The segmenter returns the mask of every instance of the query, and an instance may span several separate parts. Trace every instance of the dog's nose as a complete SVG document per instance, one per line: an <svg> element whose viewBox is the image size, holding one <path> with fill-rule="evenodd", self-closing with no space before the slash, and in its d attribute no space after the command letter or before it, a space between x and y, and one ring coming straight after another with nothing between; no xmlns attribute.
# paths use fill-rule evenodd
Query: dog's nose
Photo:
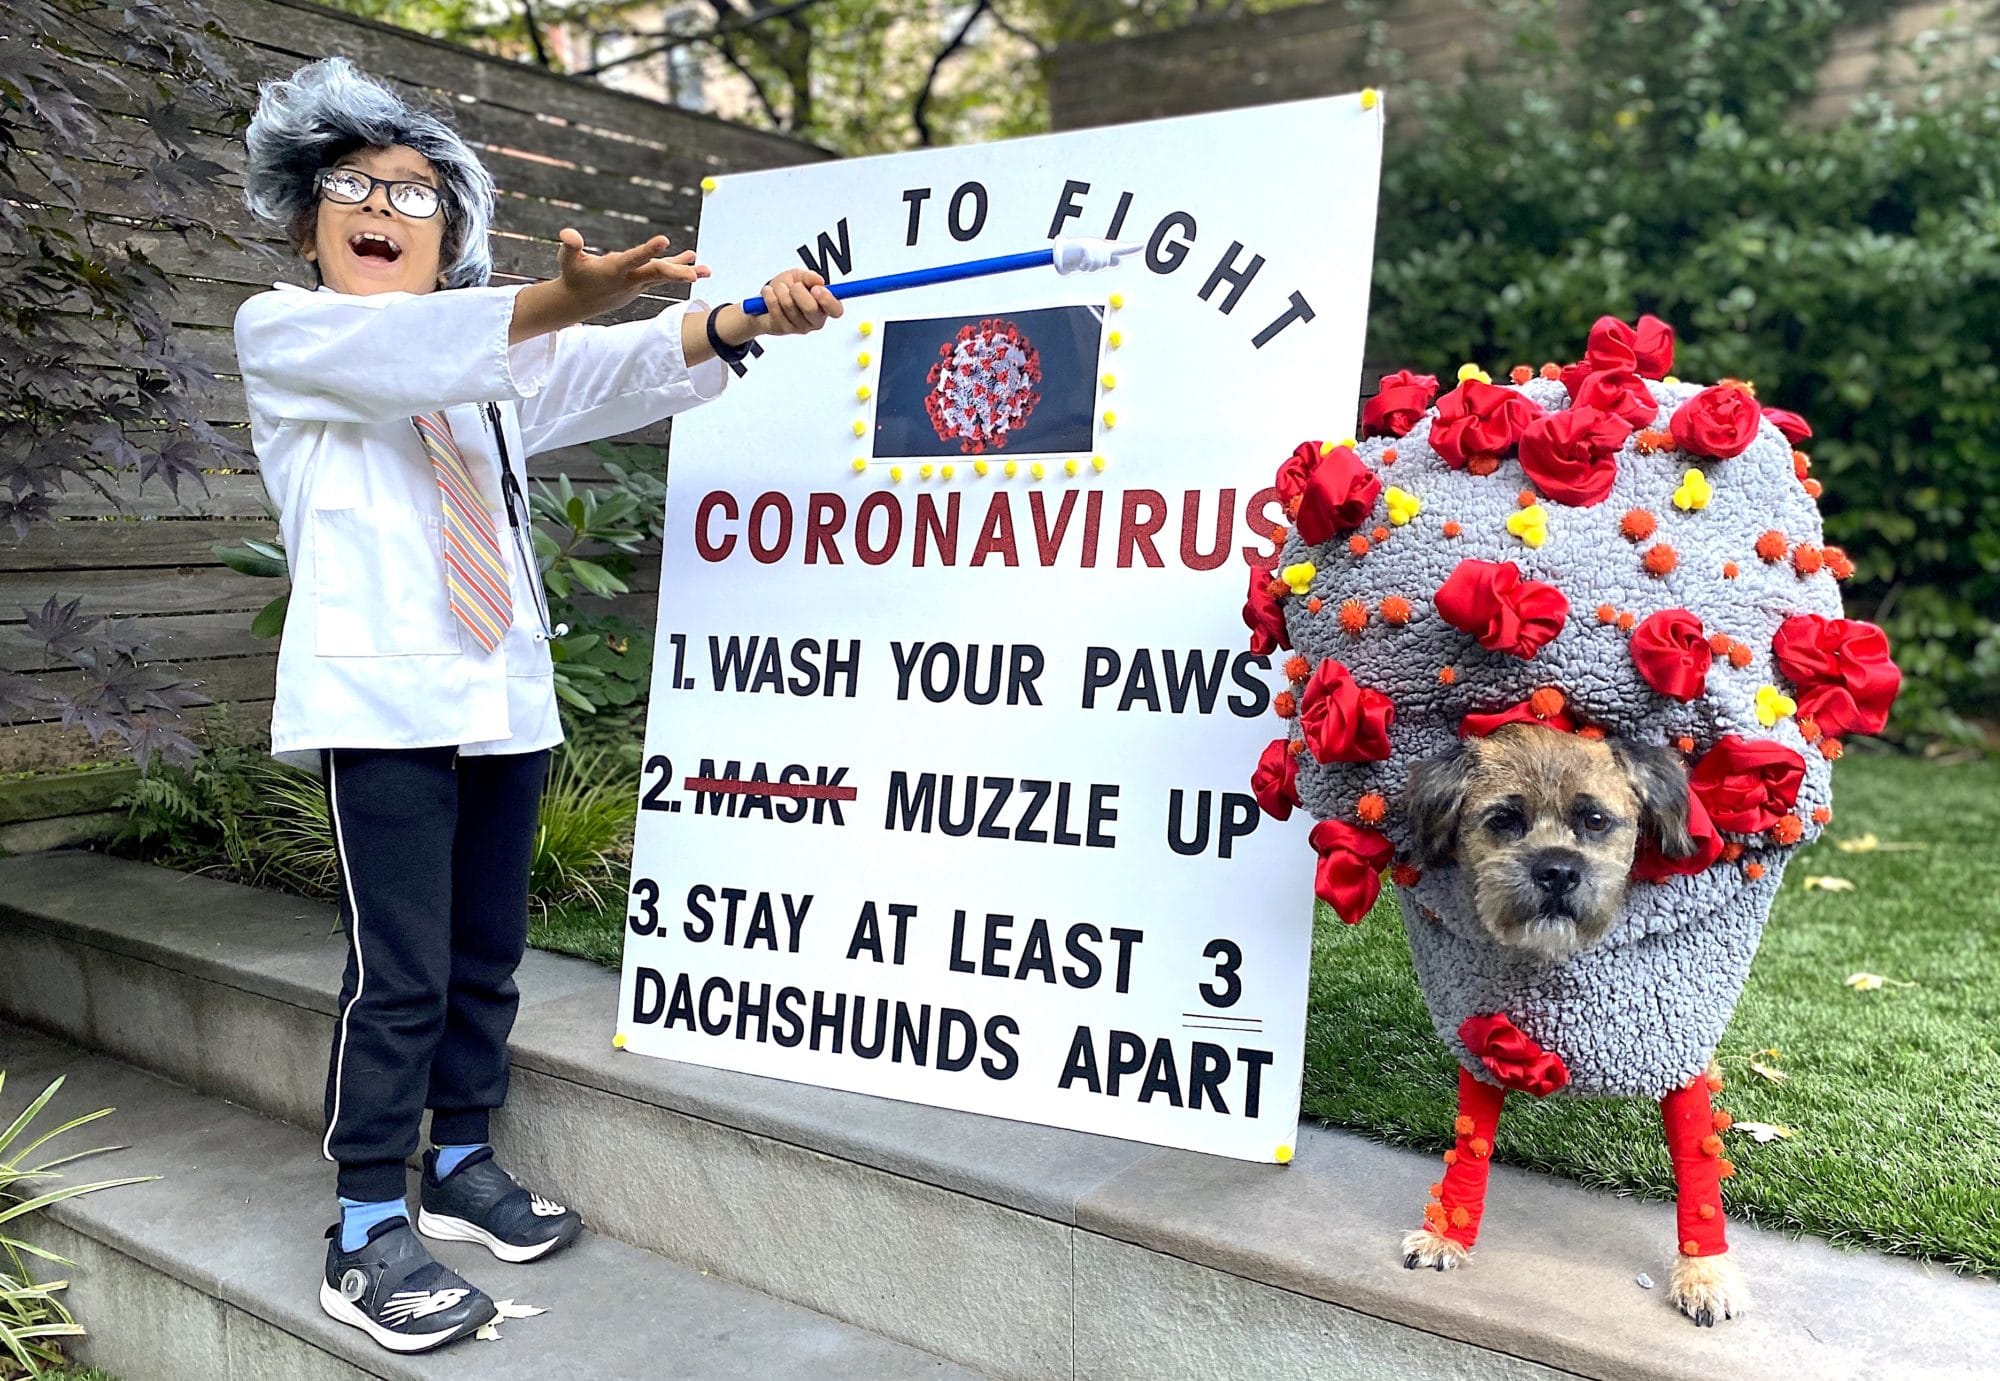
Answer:
<svg viewBox="0 0 2000 1381"><path fill-rule="evenodd" d="M1538 888L1552 898L1563 898L1576 889L1580 879L1580 871L1576 864L1564 858L1543 858L1531 870L1532 879Z"/></svg>

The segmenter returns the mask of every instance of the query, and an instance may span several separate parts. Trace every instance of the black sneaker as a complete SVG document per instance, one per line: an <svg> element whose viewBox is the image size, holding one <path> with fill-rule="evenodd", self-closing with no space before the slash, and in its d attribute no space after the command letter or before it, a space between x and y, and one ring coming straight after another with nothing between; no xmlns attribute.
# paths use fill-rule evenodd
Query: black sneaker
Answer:
<svg viewBox="0 0 2000 1381"><path fill-rule="evenodd" d="M340 1250L338 1224L332 1229L320 1297L321 1308L334 1319L361 1329L383 1347L399 1353L421 1353L467 1336L497 1316L493 1300L434 1259L411 1231L407 1218L400 1216L372 1226L367 1243L352 1252Z"/></svg>
<svg viewBox="0 0 2000 1381"><path fill-rule="evenodd" d="M443 1180L436 1179L436 1150L425 1153L417 1228L426 1236L439 1240L472 1242L483 1246L503 1261L518 1263L533 1261L571 1243L583 1229L578 1213L523 1189L494 1161L491 1147L483 1147L466 1158Z"/></svg>

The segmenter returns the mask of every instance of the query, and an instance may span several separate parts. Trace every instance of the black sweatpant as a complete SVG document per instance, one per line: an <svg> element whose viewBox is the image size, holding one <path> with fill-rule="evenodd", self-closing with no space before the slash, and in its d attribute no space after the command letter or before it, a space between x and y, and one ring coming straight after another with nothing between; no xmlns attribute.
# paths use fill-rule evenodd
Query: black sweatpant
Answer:
<svg viewBox="0 0 2000 1381"><path fill-rule="evenodd" d="M508 1084L507 1040L519 1005L514 974L526 947L528 870L549 753L465 757L450 747L409 750L336 749L322 755L342 885L341 913L349 944L327 1084L324 1155L338 1164L338 1193L370 1203L403 1197L406 1161L416 1147L423 1110L432 1109L432 1138L438 1145L485 1142L489 1111L503 1104Z"/></svg>

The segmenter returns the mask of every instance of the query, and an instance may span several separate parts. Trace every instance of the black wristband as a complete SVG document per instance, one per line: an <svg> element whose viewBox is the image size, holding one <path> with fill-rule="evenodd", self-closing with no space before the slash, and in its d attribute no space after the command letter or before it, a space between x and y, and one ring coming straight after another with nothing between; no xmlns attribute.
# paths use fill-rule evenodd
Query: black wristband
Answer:
<svg viewBox="0 0 2000 1381"><path fill-rule="evenodd" d="M739 378L746 373L746 359L763 354L762 345L754 339L742 345L730 345L721 338L717 326L718 308L707 313L705 320L705 333L709 344L716 357L731 368Z"/></svg>

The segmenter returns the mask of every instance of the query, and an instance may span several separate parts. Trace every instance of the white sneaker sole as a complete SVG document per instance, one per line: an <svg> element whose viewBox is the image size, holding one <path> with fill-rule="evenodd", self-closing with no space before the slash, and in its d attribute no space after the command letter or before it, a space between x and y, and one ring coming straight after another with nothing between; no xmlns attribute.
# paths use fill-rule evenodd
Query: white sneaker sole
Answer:
<svg viewBox="0 0 2000 1381"><path fill-rule="evenodd" d="M399 1353L420 1353L436 1348L476 1331L478 1324L463 1324L430 1334L400 1333L383 1327L371 1319L356 1305L347 1299L329 1283L323 1280L319 1291L319 1301L323 1311L335 1320L361 1329L383 1348Z"/></svg>
<svg viewBox="0 0 2000 1381"><path fill-rule="evenodd" d="M483 1246L501 1261L518 1264L536 1260L571 1239L557 1238L545 1242L524 1246L507 1244L472 1222L454 1217L432 1213L420 1207L417 1227L421 1234L434 1240L468 1242Z"/></svg>

